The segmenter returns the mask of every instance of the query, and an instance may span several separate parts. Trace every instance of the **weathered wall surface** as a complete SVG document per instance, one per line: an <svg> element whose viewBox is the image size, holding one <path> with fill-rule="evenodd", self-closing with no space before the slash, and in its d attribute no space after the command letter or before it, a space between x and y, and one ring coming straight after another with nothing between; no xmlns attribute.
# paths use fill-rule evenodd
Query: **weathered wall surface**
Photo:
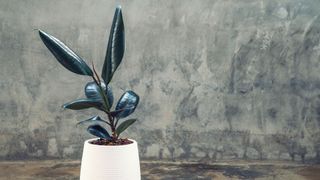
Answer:
<svg viewBox="0 0 320 180"><path fill-rule="evenodd" d="M320 26L320 0L286 0L213 0L207 1L189 0L161 1L153 0L127 1L119 1L123 8L126 31L126 50L124 59L113 80L112 85L116 97L120 97L123 90L132 89L141 96L141 103L132 117L136 117L140 120L126 132L126 136L137 139L140 144L140 153L143 158L208 160L237 158L252 159L289 159L294 157L320 160ZM77 112L60 109L61 104L84 96L83 85L91 79L73 74L63 68L43 45L34 29L40 28L54 35L65 42L84 58L95 63L97 67L101 67L105 53L106 42L117 2L98 0L72 0L68 1L32 0L27 1L11 0L0 0L0 158L5 159L48 158L80 158L82 150L83 141L91 136L85 132L85 127L76 128L75 123L99 112L92 110Z"/></svg>

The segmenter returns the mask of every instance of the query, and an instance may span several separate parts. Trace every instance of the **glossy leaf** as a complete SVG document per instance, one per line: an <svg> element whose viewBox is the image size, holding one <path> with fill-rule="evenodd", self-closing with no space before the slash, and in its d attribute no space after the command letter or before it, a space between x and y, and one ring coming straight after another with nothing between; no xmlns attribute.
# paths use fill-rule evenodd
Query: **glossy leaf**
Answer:
<svg viewBox="0 0 320 180"><path fill-rule="evenodd" d="M95 107L93 108L101 109L102 105L103 104L99 101L90 99L79 99L65 104L64 103L63 108L75 110L78 110L90 108Z"/></svg>
<svg viewBox="0 0 320 180"><path fill-rule="evenodd" d="M125 34L123 20L122 16L121 7L117 7L115 12L111 29L107 48L106 55L102 71L102 75L101 76L104 80L106 84L109 84L112 78L113 74L116 70L121 62L124 54L125 48Z"/></svg>
<svg viewBox="0 0 320 180"><path fill-rule="evenodd" d="M135 108L132 106L130 107L128 107L126 108L113 111L110 112L110 114L112 117L116 117L121 113L126 110L129 111L133 110Z"/></svg>
<svg viewBox="0 0 320 180"><path fill-rule="evenodd" d="M85 89L85 94L87 98L91 99L98 100L102 101L103 97L102 98L100 92L99 94L99 89L98 85L94 82L90 82L86 84ZM110 108L111 108L114 100L113 94L112 90L110 86L107 86L107 89L105 83L101 82L102 90L103 88L104 92L106 95Z"/></svg>
<svg viewBox="0 0 320 180"><path fill-rule="evenodd" d="M77 74L84 75L93 76L93 72L83 59L81 58L62 42L58 39L51 35L41 30L39 30L39 34L41 39L45 45L62 65L69 70Z"/></svg>
<svg viewBox="0 0 320 180"><path fill-rule="evenodd" d="M107 139L111 139L111 137L107 131L106 129L101 126L97 124L95 125L90 125L87 129L88 132L93 135L101 138Z"/></svg>
<svg viewBox="0 0 320 180"><path fill-rule="evenodd" d="M88 122L89 123L90 123L95 122L93 123L97 122L101 122L109 124L107 123L109 122L107 122L99 117L100 116L94 116L90 118L89 119L78 122L77 125L83 124Z"/></svg>
<svg viewBox="0 0 320 180"><path fill-rule="evenodd" d="M136 119L131 119L127 120L120 124L116 129L116 134L119 135L131 125L135 122L136 122Z"/></svg>
<svg viewBox="0 0 320 180"><path fill-rule="evenodd" d="M125 110L121 112L115 117L120 118L124 118L128 116L133 113L137 106L139 102L139 97L135 92L131 91L126 91L121 97L117 104L116 109L115 107L116 112L118 110L124 109Z"/></svg>

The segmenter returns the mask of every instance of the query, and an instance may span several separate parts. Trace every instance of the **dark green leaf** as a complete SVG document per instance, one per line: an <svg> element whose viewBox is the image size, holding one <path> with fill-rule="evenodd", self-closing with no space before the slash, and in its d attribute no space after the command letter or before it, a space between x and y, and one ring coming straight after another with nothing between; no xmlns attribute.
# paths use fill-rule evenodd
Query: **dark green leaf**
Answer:
<svg viewBox="0 0 320 180"><path fill-rule="evenodd" d="M124 54L125 46L125 34L123 20L122 16L121 7L117 7L114 16L109 38L106 55L102 71L102 75L101 76L104 80L106 84L109 84L112 78L113 74L116 70L121 62Z"/></svg>
<svg viewBox="0 0 320 180"><path fill-rule="evenodd" d="M93 135L101 138L107 139L111 139L111 137L107 131L106 129L101 126L97 124L95 125L90 125L87 129L88 132Z"/></svg>
<svg viewBox="0 0 320 180"><path fill-rule="evenodd" d="M131 119L127 120L122 123L118 126L116 130L116 134L119 135L131 125L137 120L135 119Z"/></svg>
<svg viewBox="0 0 320 180"><path fill-rule="evenodd" d="M125 110L119 113L118 113L116 117L119 118L124 118L128 116L133 113L137 106L139 102L139 97L135 92L131 91L126 91L121 97L117 104L116 108L114 109L117 111L123 109Z"/></svg>
<svg viewBox="0 0 320 180"><path fill-rule="evenodd" d="M99 89L98 85L94 82L89 82L85 87L85 94L87 98L97 100L102 101L103 97L102 98L100 92L99 94ZM113 103L114 99L111 87L109 86L108 85L106 89L106 87L105 83L101 82L102 90L103 88L104 92L106 95L110 108L111 108Z"/></svg>
<svg viewBox="0 0 320 180"><path fill-rule="evenodd" d="M51 35L41 30L39 30L39 34L41 39L46 46L60 63L66 68L71 71L77 74L84 75L92 76L93 72L83 59L81 58L62 42L58 39Z"/></svg>
<svg viewBox="0 0 320 180"><path fill-rule="evenodd" d="M100 101L89 99L80 99L78 100L77 100L67 103L63 105L63 108L75 110L79 110L84 109L95 107L95 108L100 109L102 107L102 103Z"/></svg>
<svg viewBox="0 0 320 180"><path fill-rule="evenodd" d="M107 122L99 117L100 116L94 116L90 118L89 119L78 122L77 125L83 124L89 122L87 123L91 122L89 123L96 122L101 122L109 124L107 123L109 122Z"/></svg>
<svg viewBox="0 0 320 180"><path fill-rule="evenodd" d="M126 111L130 111L134 109L134 107L132 106L130 107L128 107L123 109L112 111L111 110L110 114L112 117L116 117L121 113L126 110Z"/></svg>

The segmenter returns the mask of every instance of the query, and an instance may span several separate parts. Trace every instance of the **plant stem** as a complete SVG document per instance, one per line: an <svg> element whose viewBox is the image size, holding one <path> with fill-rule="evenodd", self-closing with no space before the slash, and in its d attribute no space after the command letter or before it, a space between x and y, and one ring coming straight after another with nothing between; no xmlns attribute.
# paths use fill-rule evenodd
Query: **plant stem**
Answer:
<svg viewBox="0 0 320 180"><path fill-rule="evenodd" d="M92 77L94 81L99 88L99 92L103 99L103 103L105 110L104 108L104 112L108 115L109 123L106 123L110 126L112 133L112 140L115 142L118 138L115 131L116 131L116 127L117 121L115 125L114 119L111 115L109 111L110 111L110 105L107 98L101 85L101 81L94 67L94 65L92 61L93 72L94 70L94 75ZM108 88L107 85L106 83L106 88Z"/></svg>
<svg viewBox="0 0 320 180"><path fill-rule="evenodd" d="M106 96L103 89L101 85L98 85L100 90L100 94L102 94L103 99L105 106L106 110L108 113L106 114L109 114L110 106Z"/></svg>
<svg viewBox="0 0 320 180"><path fill-rule="evenodd" d="M101 81L95 69L95 67L93 63L93 60L92 63L93 71L96 77L98 82L99 82L100 85L101 83Z"/></svg>
<svg viewBox="0 0 320 180"><path fill-rule="evenodd" d="M105 110L106 113L109 114L109 103L107 99L103 89L101 85L101 81L98 81L93 75L92 77L93 79L96 84L99 88L99 92L103 99L103 103Z"/></svg>
<svg viewBox="0 0 320 180"><path fill-rule="evenodd" d="M110 105L107 98L101 85L101 81L98 74L97 73L95 69L95 67L93 61L91 61L93 69L94 75L93 73L92 77L96 84L98 86L100 91L99 92L101 96L102 94L104 107L106 111L104 111L108 114L109 114L110 106ZM106 85L106 90L107 88L107 83Z"/></svg>
<svg viewBox="0 0 320 180"><path fill-rule="evenodd" d="M108 113L109 122L110 120L110 125L112 133L112 137L113 141L116 141L117 139L117 135L115 131L116 131L116 126L114 122L114 118L109 114Z"/></svg>
<svg viewBox="0 0 320 180"><path fill-rule="evenodd" d="M99 92L101 96L102 96L104 109L107 114L109 113L109 103L106 97L100 84L94 76L92 76L92 77L94 81L97 85L99 88Z"/></svg>
<svg viewBox="0 0 320 180"><path fill-rule="evenodd" d="M119 119L120 118L117 118L115 123L115 127L117 127L117 126Z"/></svg>

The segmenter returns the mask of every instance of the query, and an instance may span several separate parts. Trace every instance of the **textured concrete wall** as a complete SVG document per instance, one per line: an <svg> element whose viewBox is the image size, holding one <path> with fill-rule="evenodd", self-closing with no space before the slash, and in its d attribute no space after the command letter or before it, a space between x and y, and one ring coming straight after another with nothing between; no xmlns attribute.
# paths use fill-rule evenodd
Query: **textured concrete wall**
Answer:
<svg viewBox="0 0 320 180"><path fill-rule="evenodd" d="M100 68L104 59L106 43L115 7L119 2L122 6L126 30L126 50L124 59L111 84L117 98L125 89L134 89L141 97L141 104L132 117L138 117L139 121L123 135L139 140L142 158L205 160L240 158L249 159L282 159L299 158L320 159L320 33L320 1L316 0L209 0L176 0L172 1L142 0L117 2L100 0L57 0L53 1L47 0L0 0L0 158L5 159L46 158L80 158L82 150L83 141L91 136L85 132L85 127L75 128L76 122L87 118L100 112L93 110L86 110L79 112L60 109L61 104L84 96L83 85L91 79L73 74L63 68L43 45L33 28L40 28L54 35L65 42L84 58L95 63Z"/></svg>

